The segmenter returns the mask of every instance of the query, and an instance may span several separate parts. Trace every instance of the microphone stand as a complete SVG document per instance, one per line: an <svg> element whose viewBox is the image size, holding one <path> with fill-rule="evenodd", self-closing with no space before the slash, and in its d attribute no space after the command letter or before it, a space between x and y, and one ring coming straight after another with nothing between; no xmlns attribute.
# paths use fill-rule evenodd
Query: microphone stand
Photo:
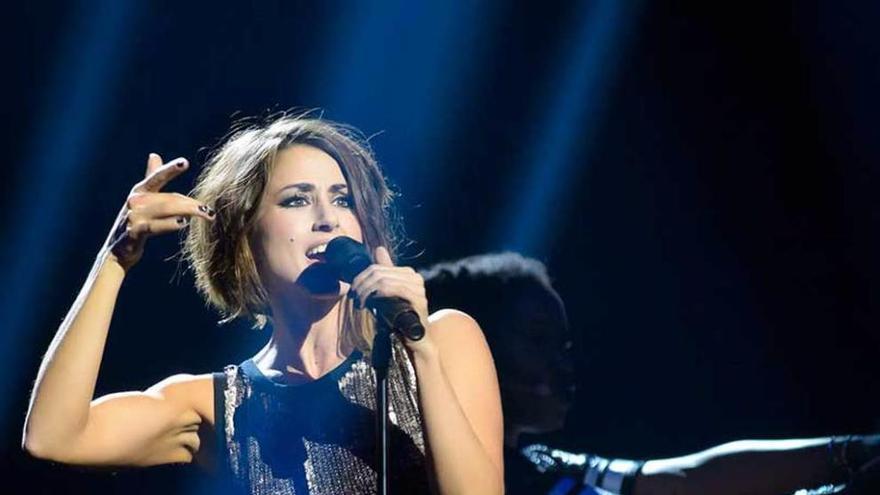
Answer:
<svg viewBox="0 0 880 495"><path fill-rule="evenodd" d="M375 431L376 461L378 480L378 495L388 495L388 469L389 439L388 430L389 418L388 387L387 383L389 364L391 357L391 328L384 318L376 317L377 327L374 338L371 359L376 379L376 426Z"/></svg>

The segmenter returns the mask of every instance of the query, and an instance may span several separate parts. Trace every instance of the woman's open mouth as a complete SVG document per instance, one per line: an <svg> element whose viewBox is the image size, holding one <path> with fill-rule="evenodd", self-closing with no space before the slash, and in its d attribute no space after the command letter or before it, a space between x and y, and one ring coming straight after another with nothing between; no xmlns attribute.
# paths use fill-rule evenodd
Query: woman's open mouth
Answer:
<svg viewBox="0 0 880 495"><path fill-rule="evenodd" d="M327 247L327 243L323 243L309 249L306 253L306 257L312 260L319 262L326 262L325 252Z"/></svg>

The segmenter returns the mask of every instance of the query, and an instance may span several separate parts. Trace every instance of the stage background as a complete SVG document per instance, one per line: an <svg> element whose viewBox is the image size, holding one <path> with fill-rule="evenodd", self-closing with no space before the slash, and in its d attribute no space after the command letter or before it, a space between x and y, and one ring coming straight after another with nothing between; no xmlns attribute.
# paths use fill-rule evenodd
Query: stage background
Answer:
<svg viewBox="0 0 880 495"><path fill-rule="evenodd" d="M2 31L5 60L2 148L5 156L0 205L2 225L3 320L0 336L2 445L4 493L173 493L185 491L191 475L179 466L116 474L81 472L30 460L18 448L28 397L42 355L87 274L92 261L131 185L142 177L147 152L186 157L196 166L169 188L186 193L209 150L237 119L293 108L321 108L325 117L355 125L367 134L401 195L398 202L412 243L401 260L416 267L481 252L517 249L546 261L576 331L580 388L565 430L542 438L568 448L637 459L677 455L734 439L799 437L878 430L880 219L878 198L880 45L880 4L869 2L714 3L616 2L377 2L107 2L17 2L6 6L9 28ZM170 374L211 372L250 356L267 337L239 323L220 328L193 289L191 276L170 260L178 241L171 236L150 241L146 256L125 280L106 349L96 393L145 388Z"/></svg>

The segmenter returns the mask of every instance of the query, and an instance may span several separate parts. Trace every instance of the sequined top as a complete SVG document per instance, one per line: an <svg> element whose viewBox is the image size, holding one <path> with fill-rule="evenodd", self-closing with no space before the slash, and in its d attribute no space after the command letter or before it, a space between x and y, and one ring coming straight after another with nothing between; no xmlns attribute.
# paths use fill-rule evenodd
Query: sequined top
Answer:
<svg viewBox="0 0 880 495"><path fill-rule="evenodd" d="M377 476L374 457L375 405L375 374L367 358L357 350L335 369L315 381L296 385L278 383L263 375L251 359L225 368L223 373L215 373L215 412L218 443L226 478L236 493L255 495L332 494L373 494L377 492ZM401 344L395 339L388 381L390 434L389 487L395 493L428 493L425 450L414 368Z"/></svg>

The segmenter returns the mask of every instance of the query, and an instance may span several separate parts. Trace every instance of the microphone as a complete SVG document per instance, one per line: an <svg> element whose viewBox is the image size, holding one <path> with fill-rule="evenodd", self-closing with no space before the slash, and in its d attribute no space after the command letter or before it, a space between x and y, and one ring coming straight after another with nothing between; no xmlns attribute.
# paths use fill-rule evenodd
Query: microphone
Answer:
<svg viewBox="0 0 880 495"><path fill-rule="evenodd" d="M364 305L373 310L377 317L381 318L389 328L400 333L405 337L413 341L418 341L424 336L425 330L418 315L406 300L395 297L368 297ZM340 280L350 283L355 277L372 264L372 260L363 244L345 236L340 236L333 239L328 243L324 256L329 266L336 271Z"/></svg>

